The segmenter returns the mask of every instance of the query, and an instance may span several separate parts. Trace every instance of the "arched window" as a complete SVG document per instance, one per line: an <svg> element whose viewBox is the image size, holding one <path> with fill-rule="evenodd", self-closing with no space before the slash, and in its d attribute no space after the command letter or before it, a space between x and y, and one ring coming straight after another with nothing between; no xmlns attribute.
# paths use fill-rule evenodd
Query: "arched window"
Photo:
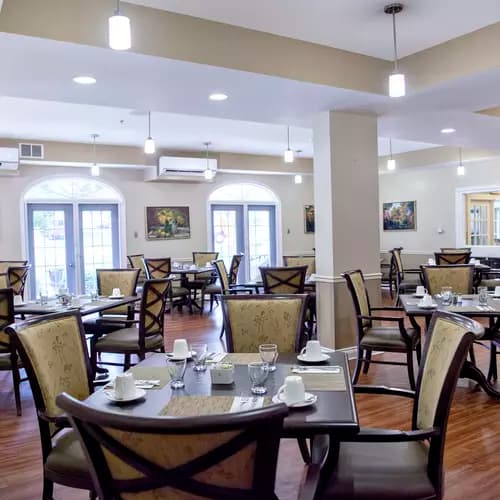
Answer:
<svg viewBox="0 0 500 500"><path fill-rule="evenodd" d="M26 213L28 256L31 266L30 293L33 298L44 292L53 296L61 288L68 288L71 293L88 293L96 288L96 269L101 268L119 267L120 259L120 240L119 221L120 207L123 211L123 198L117 190L100 180L84 177L55 177L39 181L26 191L23 198Z"/></svg>
<svg viewBox="0 0 500 500"><path fill-rule="evenodd" d="M241 253L245 255L239 277L239 281L260 280L259 266L276 265L277 257L277 212L279 208L279 200L273 191L262 185L251 183L238 183L225 185L214 190L209 197L211 229L211 239L213 248L225 262L228 267L234 254Z"/></svg>

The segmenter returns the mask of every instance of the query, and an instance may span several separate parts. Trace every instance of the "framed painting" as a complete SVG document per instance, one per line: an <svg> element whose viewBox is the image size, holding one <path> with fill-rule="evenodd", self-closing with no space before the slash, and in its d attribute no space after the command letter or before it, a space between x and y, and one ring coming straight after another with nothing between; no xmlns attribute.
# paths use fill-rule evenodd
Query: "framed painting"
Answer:
<svg viewBox="0 0 500 500"><path fill-rule="evenodd" d="M189 207L146 207L146 240L153 240L185 239L190 238L190 226Z"/></svg>
<svg viewBox="0 0 500 500"><path fill-rule="evenodd" d="M383 227L384 231L399 230L416 230L416 201L405 201L401 202L393 202L383 203Z"/></svg>
<svg viewBox="0 0 500 500"><path fill-rule="evenodd" d="M315 212L314 205L305 205L304 208L304 230L306 234L313 233L315 232Z"/></svg>

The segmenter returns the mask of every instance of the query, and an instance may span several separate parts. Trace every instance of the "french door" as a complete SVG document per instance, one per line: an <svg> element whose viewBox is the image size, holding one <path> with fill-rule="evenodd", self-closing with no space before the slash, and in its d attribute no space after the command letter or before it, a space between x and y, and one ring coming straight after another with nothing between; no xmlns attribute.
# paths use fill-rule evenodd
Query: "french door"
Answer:
<svg viewBox="0 0 500 500"><path fill-rule="evenodd" d="M214 251L219 252L219 257L223 259L228 269L233 255L240 252L245 255L239 277L240 282L260 280L259 266L276 265L276 210L274 205L246 204L211 204L211 213L212 239Z"/></svg>
<svg viewBox="0 0 500 500"><path fill-rule="evenodd" d="M27 207L28 221L28 244L29 260L32 265L30 280L30 290L32 298L38 296L42 290L51 295L56 294L59 288L64 287L73 293L86 293L96 288L95 273L96 268L104 268L119 267L118 205L113 204L61 203L47 204L29 203Z"/></svg>

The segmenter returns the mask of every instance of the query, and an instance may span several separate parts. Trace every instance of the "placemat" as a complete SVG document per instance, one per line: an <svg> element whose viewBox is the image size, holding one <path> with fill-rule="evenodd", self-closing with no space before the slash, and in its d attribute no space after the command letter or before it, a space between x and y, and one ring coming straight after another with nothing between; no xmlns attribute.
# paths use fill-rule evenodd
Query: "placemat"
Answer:
<svg viewBox="0 0 500 500"><path fill-rule="evenodd" d="M162 389L170 380L170 378L167 367L153 366L133 366L129 371L133 373L135 380L160 380L160 384L148 390L155 390Z"/></svg>
<svg viewBox="0 0 500 500"><path fill-rule="evenodd" d="M229 413L233 402L234 396L178 396L171 399L165 407L161 410L160 415L165 416L183 417L219 414Z"/></svg>
<svg viewBox="0 0 500 500"><path fill-rule="evenodd" d="M290 372L290 374L296 375L300 375L303 379L306 390L346 391L346 386L343 369L344 368L340 367L340 373L302 373L298 374Z"/></svg>
<svg viewBox="0 0 500 500"><path fill-rule="evenodd" d="M229 353L223 358L222 362L230 362L237 365L246 365L253 362L261 362L262 360L259 353Z"/></svg>

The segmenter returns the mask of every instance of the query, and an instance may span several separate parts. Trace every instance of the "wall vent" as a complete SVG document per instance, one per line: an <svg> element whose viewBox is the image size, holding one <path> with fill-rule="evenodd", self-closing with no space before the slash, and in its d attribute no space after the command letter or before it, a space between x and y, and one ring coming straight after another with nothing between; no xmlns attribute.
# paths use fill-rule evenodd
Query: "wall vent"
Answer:
<svg viewBox="0 0 500 500"><path fill-rule="evenodd" d="M19 157L25 159L44 159L44 148L43 144L20 143L19 146Z"/></svg>

